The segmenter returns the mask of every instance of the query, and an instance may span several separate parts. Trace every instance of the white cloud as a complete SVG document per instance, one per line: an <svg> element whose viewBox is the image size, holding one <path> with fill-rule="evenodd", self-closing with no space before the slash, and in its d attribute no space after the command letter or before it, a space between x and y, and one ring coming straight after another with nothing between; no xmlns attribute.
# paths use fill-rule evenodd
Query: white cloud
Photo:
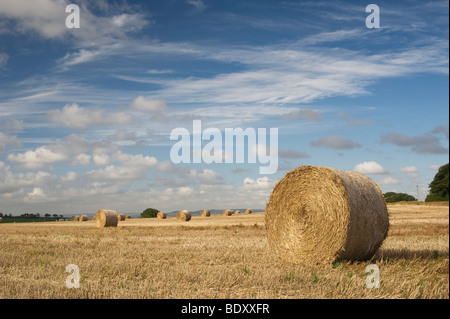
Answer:
<svg viewBox="0 0 450 319"><path fill-rule="evenodd" d="M76 156L74 162L73 162L74 164L87 165L89 164L92 156L84 153L83 153Z"/></svg>
<svg viewBox="0 0 450 319"><path fill-rule="evenodd" d="M18 140L16 136L13 136L9 134L0 132L0 152L3 152L8 145L20 145L20 141Z"/></svg>
<svg viewBox="0 0 450 319"><path fill-rule="evenodd" d="M323 119L320 113L314 110L310 109L301 109L293 111L292 111L288 113L282 114L282 118L288 120L293 120L299 118L305 119L307 120L319 122L323 121Z"/></svg>
<svg viewBox="0 0 450 319"><path fill-rule="evenodd" d="M328 136L320 138L318 141L314 141L310 142L311 147L312 146L329 148L341 150L348 149L352 149L361 147L362 146L358 143L352 141L352 140L333 135Z"/></svg>
<svg viewBox="0 0 450 319"><path fill-rule="evenodd" d="M252 190L256 189L260 190L261 189L268 190L272 189L274 185L274 181L265 176L266 177L257 178L256 180L248 177L244 179L243 184L243 188Z"/></svg>
<svg viewBox="0 0 450 319"><path fill-rule="evenodd" d="M31 192L27 193L24 199L25 202L31 202L31 203L47 201L47 196L42 188L38 187L35 187Z"/></svg>
<svg viewBox="0 0 450 319"><path fill-rule="evenodd" d="M8 58L10 57L5 53L0 53L0 68L7 64Z"/></svg>
<svg viewBox="0 0 450 319"><path fill-rule="evenodd" d="M19 173L13 173L8 165L0 161L0 195L9 195L17 193L23 193L24 188L35 185L50 185L56 183L56 177L46 172L41 171L34 173L35 172Z"/></svg>
<svg viewBox="0 0 450 319"><path fill-rule="evenodd" d="M117 161L128 166L153 166L157 164L158 162L156 158L154 157L148 156L144 156L140 154L134 155L122 153L121 151L118 151L113 154L112 158Z"/></svg>
<svg viewBox="0 0 450 319"><path fill-rule="evenodd" d="M428 169L433 170L440 170L438 169L442 166L437 164L432 164L430 165L429 165Z"/></svg>
<svg viewBox="0 0 450 319"><path fill-rule="evenodd" d="M418 168L414 166L404 166L406 167L401 167L398 169L402 172L409 173L413 173L418 172Z"/></svg>
<svg viewBox="0 0 450 319"><path fill-rule="evenodd" d="M397 185L401 183L399 179L398 179L394 177L388 176L378 181L379 186L380 185Z"/></svg>
<svg viewBox="0 0 450 319"><path fill-rule="evenodd" d="M18 163L21 167L29 169L36 169L40 168L45 164L60 162L68 160L68 156L62 153L54 151L45 146L43 146L33 150L29 150L23 153L15 154L9 154L7 158L12 162Z"/></svg>
<svg viewBox="0 0 450 319"><path fill-rule="evenodd" d="M201 170L190 170L189 175L188 173L188 178L196 179L197 180L202 184L213 184L222 183L223 179L221 175L214 171L210 169L205 169Z"/></svg>
<svg viewBox="0 0 450 319"><path fill-rule="evenodd" d="M400 167L399 170L407 175L408 178L413 179L417 178L420 176L418 167L413 166L406 166L404 167Z"/></svg>
<svg viewBox="0 0 450 319"><path fill-rule="evenodd" d="M166 102L163 100L155 100L147 99L142 96L137 96L139 97L135 98L129 106L132 110L133 109L143 112L152 113L159 113L165 110L167 106L166 107Z"/></svg>
<svg viewBox="0 0 450 319"><path fill-rule="evenodd" d="M113 165L109 165L102 169L89 171L85 175L88 179L93 181L116 180L127 180L125 181L138 180L143 179L146 173L146 168L139 167L117 166Z"/></svg>
<svg viewBox="0 0 450 319"><path fill-rule="evenodd" d="M77 179L78 175L76 172L70 171L66 173L67 174L63 176L62 175L61 180L66 182L69 181L73 181Z"/></svg>
<svg viewBox="0 0 450 319"><path fill-rule="evenodd" d="M93 158L93 160L94 164L99 166L106 165L110 163L110 158L108 154L104 153L96 153L98 154L94 154L92 158Z"/></svg>
<svg viewBox="0 0 450 319"><path fill-rule="evenodd" d="M387 172L381 165L374 161L368 161L370 162L365 162L357 164L353 169L353 171L363 174L386 174Z"/></svg>
<svg viewBox="0 0 450 319"><path fill-rule="evenodd" d="M34 31L46 38L61 38L67 31L65 24L66 15L65 10L66 7L69 3L63 0L23 0L19 1L13 0L2 0L0 7L0 16L3 18L8 18L16 20L15 28L20 32Z"/></svg>
<svg viewBox="0 0 450 319"><path fill-rule="evenodd" d="M89 110L81 107L75 103L71 105L65 105L62 110L52 110L47 113L49 119L54 122L61 123L70 128L85 129L90 126L95 126L113 124L124 124L130 122L131 118L131 115L124 113L116 113L104 114L103 110Z"/></svg>

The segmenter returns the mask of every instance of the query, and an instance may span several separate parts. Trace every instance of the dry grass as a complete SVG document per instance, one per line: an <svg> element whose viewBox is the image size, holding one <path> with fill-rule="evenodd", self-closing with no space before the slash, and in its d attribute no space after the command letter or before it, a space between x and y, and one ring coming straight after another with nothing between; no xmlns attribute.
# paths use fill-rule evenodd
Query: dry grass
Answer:
<svg viewBox="0 0 450 319"><path fill-rule="evenodd" d="M117 228L96 228L94 220L81 223L64 222L9 224L0 224L0 298L187 298L325 298L449 298L449 238L448 207L397 206L389 206L391 225L387 239L372 261L361 263L343 262L317 267L301 266L284 263L272 252L267 243L264 225L264 214L258 213L226 217L217 215L206 218L195 216L187 223L180 224L174 216L163 219L134 219L121 221ZM365 266L375 262L380 268L381 288L365 288ZM69 274L64 271L69 264L79 265L81 280L79 289L68 289L64 283Z"/></svg>

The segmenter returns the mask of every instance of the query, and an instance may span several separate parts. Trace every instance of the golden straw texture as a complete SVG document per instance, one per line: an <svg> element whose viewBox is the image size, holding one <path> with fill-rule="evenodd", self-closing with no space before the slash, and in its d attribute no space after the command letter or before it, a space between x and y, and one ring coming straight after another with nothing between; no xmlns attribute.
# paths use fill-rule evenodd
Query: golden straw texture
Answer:
<svg viewBox="0 0 450 319"><path fill-rule="evenodd" d="M96 226L100 228L107 227L117 227L119 219L117 212L113 210L101 209L97 212L95 220L96 222Z"/></svg>
<svg viewBox="0 0 450 319"><path fill-rule="evenodd" d="M160 219L165 219L167 218L167 214L165 212L161 212L161 211L157 213L157 218Z"/></svg>
<svg viewBox="0 0 450 319"><path fill-rule="evenodd" d="M205 209L206 210L202 210L201 215L201 217L210 217L211 213L210 215L210 211Z"/></svg>
<svg viewBox="0 0 450 319"><path fill-rule="evenodd" d="M313 264L330 263L340 260L366 260L371 258L382 243L386 236L389 226L389 220L386 205L381 190L372 180L362 174L343 171L332 168L313 166L301 166L288 173L274 188L266 207L266 214L265 218L267 238L272 249L284 259L290 262L304 264Z"/></svg>
<svg viewBox="0 0 450 319"><path fill-rule="evenodd" d="M191 219L191 215L190 211L186 210L181 210L183 211L179 211L176 216L177 220L182 221L189 221Z"/></svg>

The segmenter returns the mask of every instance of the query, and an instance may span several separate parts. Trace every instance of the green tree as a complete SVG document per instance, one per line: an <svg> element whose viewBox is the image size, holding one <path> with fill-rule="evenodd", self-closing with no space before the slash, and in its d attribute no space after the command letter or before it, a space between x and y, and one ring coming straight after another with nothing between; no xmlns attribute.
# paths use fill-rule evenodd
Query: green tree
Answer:
<svg viewBox="0 0 450 319"><path fill-rule="evenodd" d="M159 210L152 208L147 208L141 213L140 217L143 218L156 218L157 214L159 211Z"/></svg>
<svg viewBox="0 0 450 319"><path fill-rule="evenodd" d="M425 201L427 202L432 201L449 201L449 163L446 164L440 167L433 180L429 185L430 189L430 193L427 197Z"/></svg>
<svg viewBox="0 0 450 319"><path fill-rule="evenodd" d="M389 192L388 192L383 195L385 199L386 203L390 203L402 201L416 201L417 199L411 195L403 193Z"/></svg>

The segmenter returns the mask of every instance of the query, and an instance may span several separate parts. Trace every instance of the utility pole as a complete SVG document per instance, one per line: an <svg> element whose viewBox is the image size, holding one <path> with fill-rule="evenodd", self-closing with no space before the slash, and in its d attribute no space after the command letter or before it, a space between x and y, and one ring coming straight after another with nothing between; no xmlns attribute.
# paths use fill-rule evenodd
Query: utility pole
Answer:
<svg viewBox="0 0 450 319"><path fill-rule="evenodd" d="M417 191L417 201L419 201L419 190L418 186L420 185L416 185Z"/></svg>

